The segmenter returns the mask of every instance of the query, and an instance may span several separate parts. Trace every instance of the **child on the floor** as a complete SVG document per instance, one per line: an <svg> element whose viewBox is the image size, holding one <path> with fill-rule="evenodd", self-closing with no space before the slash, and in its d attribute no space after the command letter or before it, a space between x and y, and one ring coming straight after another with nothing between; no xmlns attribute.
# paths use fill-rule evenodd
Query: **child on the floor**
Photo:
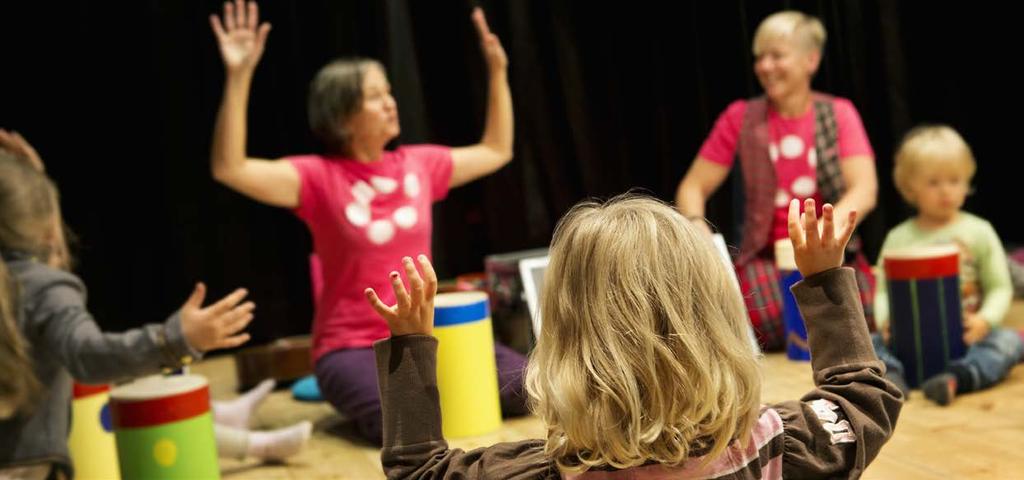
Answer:
<svg viewBox="0 0 1024 480"><path fill-rule="evenodd" d="M892 250L940 244L954 244L960 247L960 278L964 324L964 341L969 347L965 357L954 361L946 371L926 380L921 386L926 397L941 405L948 405L959 394L987 388L1001 381L1024 353L1024 343L1019 332L1000 327L1011 303L1013 291L1006 255L999 238L988 221L961 210L977 165L970 148L960 135L949 126L918 126L906 135L896 154L894 170L895 185L906 201L917 209L917 215L903 222L888 233L879 255L879 267L885 253ZM888 367L887 376L907 392L902 363L887 349L889 306L884 276L879 278L875 309L876 321L882 334L873 335L875 350Z"/></svg>
<svg viewBox="0 0 1024 480"><path fill-rule="evenodd" d="M86 308L85 288L80 279L66 271L69 263L59 208L57 189L42 169L42 162L27 143L0 130L0 200L0 373L0 472L0 476L43 478L73 474L67 447L72 377L84 383L109 383L158 372L163 368L178 368L202 356L208 350L238 346L249 339L242 330L252 320L253 303L239 304L248 292L240 288L210 307L202 308L206 287L199 283L182 308L162 324L153 324L116 334L101 332ZM282 444L294 443L293 437L308 438L308 425L305 434L268 432L266 437L250 436L245 450L262 458L277 459L297 449ZM11 145L12 138L23 144Z"/></svg>
<svg viewBox="0 0 1024 480"><path fill-rule="evenodd" d="M789 226L798 268L806 278L793 289L807 324L816 388L799 400L767 406L760 405L761 383L757 354L749 345L743 301L731 282L732 273L721 261L704 234L668 205L648 198L627 196L603 204L585 203L574 208L557 226L544 285L541 331L526 374L534 412L546 422L547 439L505 443L468 452L449 449L443 437L435 369L437 340L431 336L437 279L426 256L419 257L423 278L410 258L402 260L411 290L407 291L397 271L389 274L398 305L386 307L371 288L365 291L369 301L390 326L392 337L375 344L384 416L383 466L389 478L740 478L857 478L891 434L902 403L899 390L883 377L884 367L873 354L853 269L840 268L857 214L852 211L841 232L836 232L832 205L824 205L820 236L813 200L807 200L805 224L799 222L799 202L791 204Z"/></svg>

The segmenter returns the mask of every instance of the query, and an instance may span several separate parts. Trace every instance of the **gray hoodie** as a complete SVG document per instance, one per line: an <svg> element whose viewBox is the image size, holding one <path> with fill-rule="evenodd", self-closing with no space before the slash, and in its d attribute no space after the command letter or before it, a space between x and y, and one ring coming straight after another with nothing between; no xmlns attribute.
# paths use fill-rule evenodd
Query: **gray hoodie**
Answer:
<svg viewBox="0 0 1024 480"><path fill-rule="evenodd" d="M22 414L0 421L0 468L50 462L73 476L67 442L70 425L72 378L84 384L101 384L125 381L134 377L161 372L161 368L179 368L186 357L198 359L200 354L188 345L183 335L179 313L174 313L163 324L150 324L120 333L103 333L86 309L86 288L76 275L49 267L24 255L5 251L3 255L10 276L18 286L18 327L30 346L36 376L44 388L29 414Z"/></svg>

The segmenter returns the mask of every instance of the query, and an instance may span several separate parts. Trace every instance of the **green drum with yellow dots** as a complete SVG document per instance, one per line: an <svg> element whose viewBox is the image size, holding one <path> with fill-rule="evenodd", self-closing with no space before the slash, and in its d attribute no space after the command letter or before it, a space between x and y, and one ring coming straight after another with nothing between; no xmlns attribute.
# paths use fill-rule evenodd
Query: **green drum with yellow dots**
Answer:
<svg viewBox="0 0 1024 480"><path fill-rule="evenodd" d="M117 446L121 475L125 479L220 479L219 468L210 407L209 389L205 378L195 375L149 376L116 388L110 394L111 411Z"/></svg>

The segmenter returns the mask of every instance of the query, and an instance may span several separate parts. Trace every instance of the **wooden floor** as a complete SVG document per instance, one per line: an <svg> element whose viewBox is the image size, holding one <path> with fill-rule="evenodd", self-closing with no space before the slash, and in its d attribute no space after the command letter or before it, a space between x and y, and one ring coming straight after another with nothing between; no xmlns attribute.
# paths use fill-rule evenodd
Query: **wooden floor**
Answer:
<svg viewBox="0 0 1024 480"><path fill-rule="evenodd" d="M862 478L869 479L999 479L1024 478L1024 364L1017 366L1004 383L993 389L959 397L950 407L939 407L928 401L918 392L914 392L902 411L895 434ZM221 460L223 475L226 480L260 479L370 479L383 478L377 449L357 439L350 426L325 403L300 403L291 399L288 391L273 392L257 413L254 428L277 428L304 419L312 420L316 424L314 435L307 448L284 465L264 465L254 461ZM798 398L813 386L809 364L789 361L780 354L769 354L765 361L765 386L762 399L767 403ZM507 421L498 433L485 437L450 441L453 447L472 448L498 442L540 437L543 433L541 422L534 417ZM236 384L233 361L231 357L219 357L197 364L193 371L210 377L213 398L225 399L233 397ZM1024 327L1024 305L1015 303L1010 324Z"/></svg>

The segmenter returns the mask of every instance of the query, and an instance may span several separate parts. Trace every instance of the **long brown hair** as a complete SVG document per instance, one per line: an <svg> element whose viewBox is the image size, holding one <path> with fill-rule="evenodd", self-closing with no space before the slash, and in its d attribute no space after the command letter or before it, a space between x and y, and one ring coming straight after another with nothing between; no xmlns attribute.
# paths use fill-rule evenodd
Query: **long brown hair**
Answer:
<svg viewBox="0 0 1024 480"><path fill-rule="evenodd" d="M30 255L53 266L66 267L69 260L61 222L56 188L47 176L34 168L24 160L0 149L0 252L19 252ZM4 372L0 377L0 417L28 409L40 386L34 374L29 345L18 327L19 303L19 289L16 279L11 276L5 261L0 261L0 372Z"/></svg>

